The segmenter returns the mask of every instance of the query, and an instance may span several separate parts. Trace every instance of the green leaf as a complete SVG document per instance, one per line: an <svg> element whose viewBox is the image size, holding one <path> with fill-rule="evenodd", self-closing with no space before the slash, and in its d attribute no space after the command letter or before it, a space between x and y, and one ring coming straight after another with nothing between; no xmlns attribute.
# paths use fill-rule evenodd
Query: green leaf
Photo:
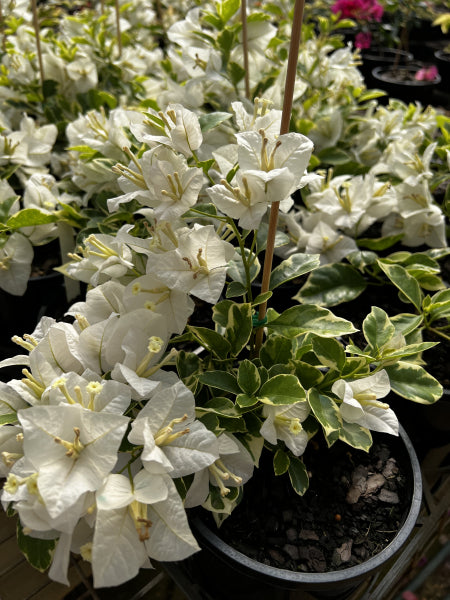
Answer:
<svg viewBox="0 0 450 600"><path fill-rule="evenodd" d="M308 475L307 470L303 462L297 457L291 456L288 468L288 472L292 486L294 490L298 495L302 496L307 490L309 486L309 479Z"/></svg>
<svg viewBox="0 0 450 600"><path fill-rule="evenodd" d="M272 297L272 291L268 291L266 292L258 295L252 302L252 306L255 307L266 302Z"/></svg>
<svg viewBox="0 0 450 600"><path fill-rule="evenodd" d="M401 313L389 318L391 322L394 326L397 333L400 333L404 336L406 336L417 329L421 324L423 320L423 316L409 313Z"/></svg>
<svg viewBox="0 0 450 600"><path fill-rule="evenodd" d="M294 306L283 312L278 318L268 323L268 328L276 333L292 338L307 332L311 332L324 337L332 337L350 334L357 331L351 322L336 316L328 309L319 307L312 304L303 304L305 305Z"/></svg>
<svg viewBox="0 0 450 600"><path fill-rule="evenodd" d="M273 460L274 474L278 476L284 474L288 470L290 463L290 458L288 454L281 449L277 449L277 451L275 452Z"/></svg>
<svg viewBox="0 0 450 600"><path fill-rule="evenodd" d="M204 114L199 117L200 128L203 133L209 131L213 129L223 122L230 119L233 115L231 113L221 112L216 112L212 113Z"/></svg>
<svg viewBox="0 0 450 600"><path fill-rule="evenodd" d="M4 414L0 415L0 426L17 423L18 422L17 413L13 413Z"/></svg>
<svg viewBox="0 0 450 600"><path fill-rule="evenodd" d="M28 562L36 569L41 572L46 571L50 566L53 559L53 554L57 543L57 539L47 540L35 538L24 534L20 519L17 522L17 538L18 546Z"/></svg>
<svg viewBox="0 0 450 600"><path fill-rule="evenodd" d="M209 412L221 416L229 418L241 418L241 414L236 408L234 404L230 399L222 397L215 397L210 400L200 407L196 407L196 411L200 412Z"/></svg>
<svg viewBox="0 0 450 600"><path fill-rule="evenodd" d="M320 267L310 274L306 283L301 289L294 299L300 302L311 302L323 306L332 306L355 299L366 289L367 283L361 274L352 266L338 263L330 265L325 265Z"/></svg>
<svg viewBox="0 0 450 600"><path fill-rule="evenodd" d="M256 238L256 242L257 254L261 253L262 251L266 249L268 236L268 224L263 222L259 226L257 232ZM277 248L289 243L289 237L284 233L278 230L276 231L275 237L275 241L274 245L276 249Z"/></svg>
<svg viewBox="0 0 450 600"><path fill-rule="evenodd" d="M237 380L240 388L244 392L250 396L253 396L258 390L261 384L261 380L259 372L257 366L249 360L245 359L239 364L238 371Z"/></svg>
<svg viewBox="0 0 450 600"><path fill-rule="evenodd" d="M328 338L316 337L312 342L313 351L323 365L340 370L342 369L345 363L345 353L341 344L333 338Z"/></svg>
<svg viewBox="0 0 450 600"><path fill-rule="evenodd" d="M192 333L201 345L207 349L207 350L221 359L226 358L230 352L231 346L229 342L220 334L208 328L188 326L188 331Z"/></svg>
<svg viewBox="0 0 450 600"><path fill-rule="evenodd" d="M26 208L19 211L10 217L6 223L6 226L11 229L17 229L22 227L35 226L45 224L53 223L58 221L58 216L54 214L49 214L42 212L38 209L34 208Z"/></svg>
<svg viewBox="0 0 450 600"><path fill-rule="evenodd" d="M332 165L344 164L350 161L350 155L343 150L335 147L329 147L331 148L326 148L319 152L317 155L321 162Z"/></svg>
<svg viewBox="0 0 450 600"><path fill-rule="evenodd" d="M395 333L395 327L391 322L386 312L379 307L373 306L371 312L363 321L363 329L364 335L371 348L378 351L391 340Z"/></svg>
<svg viewBox="0 0 450 600"><path fill-rule="evenodd" d="M242 283L238 281L231 281L228 285L226 291L226 298L229 298L236 297L244 295L247 291L247 290L246 286Z"/></svg>
<svg viewBox="0 0 450 600"><path fill-rule="evenodd" d="M247 285L246 274L242 258L240 257L235 260L230 260L227 274L233 281L239 282L245 286ZM253 281L257 276L260 270L260 265L259 261L249 249L245 248L245 255L248 262L252 261L250 268L250 280ZM239 247L236 251L241 256L241 251Z"/></svg>
<svg viewBox="0 0 450 600"><path fill-rule="evenodd" d="M367 248L374 251L381 251L393 246L403 238L403 234L398 234L396 235L383 237L374 239L375 238L361 238L357 240L358 246Z"/></svg>
<svg viewBox="0 0 450 600"><path fill-rule="evenodd" d="M271 378L265 383L263 385L259 391L258 398L263 403L276 406L293 404L306 398L306 394L304 389L301 385L296 376L288 374L280 374Z"/></svg>
<svg viewBox="0 0 450 600"><path fill-rule="evenodd" d="M232 62L231 61L228 65L228 74L230 77L231 81L234 86L237 86L242 79L244 78L245 74L245 69L241 67L238 63Z"/></svg>
<svg viewBox="0 0 450 600"><path fill-rule="evenodd" d="M362 270L364 267L369 266L374 264L378 258L378 256L375 252L358 250L352 252L346 256L346 258L352 266L358 269Z"/></svg>
<svg viewBox="0 0 450 600"><path fill-rule="evenodd" d="M320 370L316 367L306 362L299 360L294 361L295 374L298 378L304 388L308 389L315 386L320 384L323 380L324 376Z"/></svg>
<svg viewBox="0 0 450 600"><path fill-rule="evenodd" d="M390 263L383 259L379 259L377 262L380 267L390 280L414 306L420 311L423 298L423 294L416 279L409 274L406 269L399 265Z"/></svg>
<svg viewBox="0 0 450 600"><path fill-rule="evenodd" d="M232 352L236 357L246 345L253 331L252 314L252 308L250 303L237 304L233 303L228 312L228 320L225 332L226 341L230 344Z"/></svg>
<svg viewBox="0 0 450 600"><path fill-rule="evenodd" d="M339 433L339 439L353 447L367 452L370 448L372 444L372 437L370 431L367 429L362 427L356 423L349 423L344 421Z"/></svg>
<svg viewBox="0 0 450 600"><path fill-rule="evenodd" d="M335 400L328 396L320 393L314 387L308 391L308 401L315 416L322 427L329 448L339 437L339 432L342 425L342 421L338 405Z"/></svg>
<svg viewBox="0 0 450 600"><path fill-rule="evenodd" d="M223 23L226 24L237 11L240 6L240 0L225 0L221 2L217 2L216 7L217 12Z"/></svg>
<svg viewBox="0 0 450 600"><path fill-rule="evenodd" d="M240 393L236 398L236 402L239 407L243 409L252 407L258 403L258 398L255 397L244 393Z"/></svg>
<svg viewBox="0 0 450 600"><path fill-rule="evenodd" d="M416 364L407 362L400 361L394 364L386 366L385 369L388 373L392 390L400 396L420 404L432 404L438 400L442 395L443 391L441 384L422 367Z"/></svg>
<svg viewBox="0 0 450 600"><path fill-rule="evenodd" d="M218 370L216 371L207 371L201 374L198 379L202 383L210 387L231 393L235 395L242 393L235 376L230 373L225 371Z"/></svg>
<svg viewBox="0 0 450 600"><path fill-rule="evenodd" d="M264 366L268 368L276 364L287 364L292 357L292 341L280 335L275 335L268 338L261 348L260 353L260 358Z"/></svg>
<svg viewBox="0 0 450 600"><path fill-rule="evenodd" d="M320 255L310 254L294 254L271 271L269 289L272 290L286 282L305 274L320 266Z"/></svg>

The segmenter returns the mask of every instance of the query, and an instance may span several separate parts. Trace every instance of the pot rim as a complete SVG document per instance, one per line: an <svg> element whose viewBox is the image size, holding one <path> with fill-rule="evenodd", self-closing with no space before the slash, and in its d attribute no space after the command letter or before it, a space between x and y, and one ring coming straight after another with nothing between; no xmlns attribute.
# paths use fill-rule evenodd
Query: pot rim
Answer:
<svg viewBox="0 0 450 600"><path fill-rule="evenodd" d="M384 66L379 66L372 69L372 76L376 79L383 81L385 83L406 87L415 87L419 88L424 87L431 87L436 86L440 84L442 80L441 76L438 73L433 80L410 80L406 81L398 80L388 77L383 77L383 72L391 68L391 66L383 65ZM403 70L412 71L417 70L418 67L410 65L402 65L400 68Z"/></svg>
<svg viewBox="0 0 450 600"><path fill-rule="evenodd" d="M299 583L310 584L327 584L348 581L366 576L379 567L397 553L409 537L415 525L421 509L422 497L422 480L419 462L412 443L403 427L399 425L399 437L404 445L411 464L412 478L412 494L411 503L408 513L397 534L389 544L377 554L362 563L340 570L321 573L313 572L298 572L269 566L252 559L230 546L216 535L199 517L194 516L192 520L195 528L202 538L208 538L214 547L209 549L222 553L229 562L239 562L243 567L252 570L255 576L259 575L293 584Z"/></svg>

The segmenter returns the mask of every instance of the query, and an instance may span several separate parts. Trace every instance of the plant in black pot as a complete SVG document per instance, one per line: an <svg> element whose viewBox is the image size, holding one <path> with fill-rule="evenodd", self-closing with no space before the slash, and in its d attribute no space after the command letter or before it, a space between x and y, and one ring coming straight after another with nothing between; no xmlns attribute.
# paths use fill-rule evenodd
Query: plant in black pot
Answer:
<svg viewBox="0 0 450 600"><path fill-rule="evenodd" d="M415 60L411 53L411 44L410 35L415 23L419 22L421 18L430 20L430 8L428 4L419 0L410 1L398 0L384 0L383 5L392 28L393 39L396 40L396 46L392 53L397 52L389 64L381 64L373 68L371 72L371 84L386 91L391 97L401 99L406 101L417 100L427 104L431 101L430 95L438 86L441 80L437 69L429 69L434 65ZM421 69L427 69L425 76Z"/></svg>
<svg viewBox="0 0 450 600"><path fill-rule="evenodd" d="M32 562L64 584L71 550L90 560L96 587L120 585L153 561L182 561L196 552L204 539L199 513L225 533L229 514L246 513L245 498L274 509L287 488L294 500L310 497L307 515L318 497L337 530L320 541L319 529L298 521L304 511L282 506L292 547L269 551L276 564L269 569L271 599L318 584L324 594L343 583L342 596L383 561L405 541L413 527L420 505L420 479L416 457L390 406L392 391L413 402L434 403L443 393L440 384L417 362L417 355L436 344L420 341L381 308L373 307L362 323L363 343L352 339L357 332L353 324L314 303L298 304L278 313L276 299L282 284L319 267L319 255L295 253L272 270L273 246L287 241L277 233L277 214L291 205L290 195L319 176L307 170L314 145L305 135L288 131L298 49L301 2L297 1L283 112L258 99L249 112L243 103L235 102L236 127L223 138L220 127L233 115L214 111L199 116L179 103L129 112L130 165L116 165L124 194L109 198L111 209L133 207L129 222L116 232L89 234L63 271L89 285L85 300L72 305L63 323L44 317L33 333L14 339L26 352L2 362L2 366L23 365L23 378L1 384L0 417L1 475L5 477L1 501L6 511L19 516L18 543ZM329 475L345 504L337 505L319 485ZM210 323L195 319L194 298L210 305ZM260 295L253 297L252 282L260 276L260 257L264 256ZM254 480L259 495L255 501L245 488ZM256 591L259 574L258 569L249 577ZM330 464L340 464L338 472L327 471ZM345 533L358 520L360 529ZM212 597L220 598L216 581ZM373 540L370 530L382 535Z"/></svg>

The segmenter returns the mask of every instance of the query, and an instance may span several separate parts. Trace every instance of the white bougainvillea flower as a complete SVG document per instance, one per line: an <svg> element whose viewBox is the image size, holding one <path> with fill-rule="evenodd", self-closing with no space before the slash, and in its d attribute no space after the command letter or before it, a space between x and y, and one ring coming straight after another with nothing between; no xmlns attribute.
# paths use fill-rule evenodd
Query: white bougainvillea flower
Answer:
<svg viewBox="0 0 450 600"><path fill-rule="evenodd" d="M422 155L420 155L417 144L407 138L403 138L391 143L386 150L382 161L376 166L373 169L375 173L389 172L401 179L405 183L412 186L416 185L422 180L431 178L433 174L430 168L431 161L437 142L429 144Z"/></svg>
<svg viewBox="0 0 450 600"><path fill-rule="evenodd" d="M68 77L73 83L78 93L85 93L92 89L96 88L98 81L98 75L95 63L87 56L82 56L74 60L66 65L66 70Z"/></svg>
<svg viewBox="0 0 450 600"><path fill-rule="evenodd" d="M66 134L69 141L69 147L71 148L82 146L87 146L99 152L105 157L120 161L125 159L124 147L129 147L130 143L124 129L128 124L131 117L131 111L126 111L122 108L114 109L107 116L102 106L98 111L94 110L88 111L85 115L81 115L75 120L69 123L66 129Z"/></svg>
<svg viewBox="0 0 450 600"><path fill-rule="evenodd" d="M419 246L425 244L432 248L446 247L447 243L445 228L445 218L440 208L436 205L432 205L426 209L404 216L395 213L391 215L383 222L382 231L383 236L403 234L402 240L402 244L406 246L413 247Z"/></svg>
<svg viewBox="0 0 450 600"><path fill-rule="evenodd" d="M118 585L135 576L140 568L145 565L149 566L148 557L163 561L181 560L200 549L189 528L185 511L180 497L170 477L166 475L156 476L142 469L133 479L133 491L129 481L122 475L110 475L97 495L97 504L98 508L92 547L92 565L95 587Z"/></svg>
<svg viewBox="0 0 450 600"><path fill-rule="evenodd" d="M193 301L186 292L176 289L170 289L159 279L153 274L147 274L132 281L125 289L123 297L124 312L128 312L141 308L145 308L150 311L163 316L168 326L169 332L181 334L186 326L188 318L192 314L195 305Z"/></svg>
<svg viewBox="0 0 450 600"><path fill-rule="evenodd" d="M129 406L131 399L131 389L126 384L111 380L104 380L97 374L92 371L86 370L82 376L75 373L66 373L53 381L42 394L42 403L53 405L63 404L78 405L95 412L123 414Z"/></svg>
<svg viewBox="0 0 450 600"><path fill-rule="evenodd" d="M128 436L129 441L137 445L143 445L141 459L145 469L152 473L167 473L172 477L181 477L201 470L213 463L219 456L216 436L199 421L195 421L195 400L191 391L179 380L174 381L161 382L153 391L144 407L132 424L132 429Z"/></svg>
<svg viewBox="0 0 450 600"><path fill-rule="evenodd" d="M66 268L68 275L75 278L95 286L108 280L120 278L133 271L134 267L132 259L132 253L128 246L112 235L98 233L89 235L84 241L81 250L83 256L75 255L71 255L73 262L69 263Z"/></svg>
<svg viewBox="0 0 450 600"><path fill-rule="evenodd" d="M118 205L136 198L141 205L154 208L154 217L158 220L172 220L181 216L192 206L196 203L203 183L203 173L201 169L194 167L189 167L184 156L176 153L168 147L159 146L154 149L144 153L140 159L133 157L132 163L127 167L119 164L114 167L115 171L121 173L118 183L126 193L121 196L108 200L108 207L111 212L117 210Z"/></svg>
<svg viewBox="0 0 450 600"><path fill-rule="evenodd" d="M311 254L320 254L320 264L339 262L352 252L358 249L356 242L351 238L337 231L326 223L322 221L320 221L308 236L305 248L305 252Z"/></svg>
<svg viewBox="0 0 450 600"><path fill-rule="evenodd" d="M309 414L310 410L307 400L284 406L274 406L264 405L263 410L263 414L265 420L260 430L261 435L271 444L276 445L278 439L282 440L295 456L299 456L303 454L309 438L306 432L302 427L301 423L306 419Z"/></svg>
<svg viewBox="0 0 450 600"><path fill-rule="evenodd" d="M106 412L98 413L85 409L80 405L71 405L61 404L57 406L36 406L18 412L19 421L23 427L24 439L23 444L24 454L38 473L38 488L50 516L54 519L66 512L85 492L97 490L117 462L117 452L130 419L121 415Z"/></svg>
<svg viewBox="0 0 450 600"><path fill-rule="evenodd" d="M7 242L0 246L0 288L11 294L20 296L24 294L27 288L28 282L31 272L31 265L34 255L33 247L27 237L20 233L16 232L7 237Z"/></svg>
<svg viewBox="0 0 450 600"><path fill-rule="evenodd" d="M235 114L236 122L240 132L264 130L265 134L269 139L273 139L279 136L282 111L277 109L272 109L272 102L264 98L255 98L253 110L253 114L249 113L243 103L237 101L230 103Z"/></svg>
<svg viewBox="0 0 450 600"><path fill-rule="evenodd" d="M115 313L119 314L123 309L122 297L126 287L120 283L115 281L109 281L87 291L86 296L86 300L72 304L66 314L74 316L78 315L82 315L86 320L91 325L102 321L110 317L111 314Z"/></svg>
<svg viewBox="0 0 450 600"><path fill-rule="evenodd" d="M180 104L169 104L165 112L149 112L141 125L134 123L130 124L130 129L138 141L146 143L153 148L156 144L162 144L171 148L182 154L187 158L191 157L195 151L199 149L202 143L203 139L199 122L197 115Z"/></svg>
<svg viewBox="0 0 450 600"><path fill-rule="evenodd" d="M174 250L158 255L158 260L148 262L147 270L153 273L170 288L176 288L182 290L211 303L216 303L224 287L228 263L234 255L235 249L231 244L220 239L212 225L204 226L195 223L192 229L185 228L179 232L178 247Z"/></svg>
<svg viewBox="0 0 450 600"><path fill-rule="evenodd" d="M17 461L23 457L22 437L22 427L15 425L3 425L0 429L0 477L4 478Z"/></svg>
<svg viewBox="0 0 450 600"><path fill-rule="evenodd" d="M231 434L222 434L217 438L219 457L214 463L194 474L194 478L185 498L185 507L189 508L201 505L206 501L210 491L210 485L218 487L221 495L225 498L230 492L230 487L239 487L244 485L252 476L255 464L257 465L263 442L262 437L259 441L261 442L257 451L258 456L254 458L238 439Z"/></svg>
<svg viewBox="0 0 450 600"><path fill-rule="evenodd" d="M355 423L372 430L398 435L398 419L388 404L378 401L389 393L391 388L388 374L384 369L376 373L364 378L349 382L342 379L335 382L332 387L332 392L338 396L342 401L339 407L343 420L351 423Z"/></svg>
<svg viewBox="0 0 450 600"><path fill-rule="evenodd" d="M236 134L238 146L238 158L240 169L245 172L254 170L268 172L275 169L279 169L279 176L280 180L287 177L291 179L291 193L306 184L306 179L302 183L313 149L313 143L307 137L297 133L290 133L281 135L275 140L269 140L264 130L257 132L245 132Z"/></svg>
<svg viewBox="0 0 450 600"><path fill-rule="evenodd" d="M33 118L24 115L20 123L20 131L22 135L21 145L26 146L27 158L23 166L30 167L42 167L50 162L52 148L56 140L58 131L56 125L50 124L38 126Z"/></svg>

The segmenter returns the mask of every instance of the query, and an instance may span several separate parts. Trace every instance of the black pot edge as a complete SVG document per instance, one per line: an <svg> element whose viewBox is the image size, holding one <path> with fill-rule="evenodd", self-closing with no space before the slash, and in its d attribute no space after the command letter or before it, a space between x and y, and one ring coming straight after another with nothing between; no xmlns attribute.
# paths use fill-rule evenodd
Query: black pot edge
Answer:
<svg viewBox="0 0 450 600"><path fill-rule="evenodd" d="M417 89L432 88L437 86L441 83L442 79L440 75L437 75L435 79L431 81L427 80L423 81L405 81L389 79L383 78L381 74L387 69L392 68L387 66L379 66L372 69L371 76L376 80L380 80L384 83L395 86L410 87Z"/></svg>
<svg viewBox="0 0 450 600"><path fill-rule="evenodd" d="M206 526L197 515L190 520L194 530L194 535L198 535L200 544L205 541L209 550L229 563L240 564L246 571L251 570L254 577L260 576L272 581L275 585L284 585L291 589L297 585L312 585L316 588L328 586L333 583L359 581L366 577L395 555L407 541L415 525L421 509L422 497L422 480L420 466L418 459L411 441L403 427L400 425L399 436L404 445L410 460L413 479L411 505L405 520L395 538L379 553L361 564L337 571L331 571L323 573L313 573L295 572L265 565L250 558L228 545Z"/></svg>

